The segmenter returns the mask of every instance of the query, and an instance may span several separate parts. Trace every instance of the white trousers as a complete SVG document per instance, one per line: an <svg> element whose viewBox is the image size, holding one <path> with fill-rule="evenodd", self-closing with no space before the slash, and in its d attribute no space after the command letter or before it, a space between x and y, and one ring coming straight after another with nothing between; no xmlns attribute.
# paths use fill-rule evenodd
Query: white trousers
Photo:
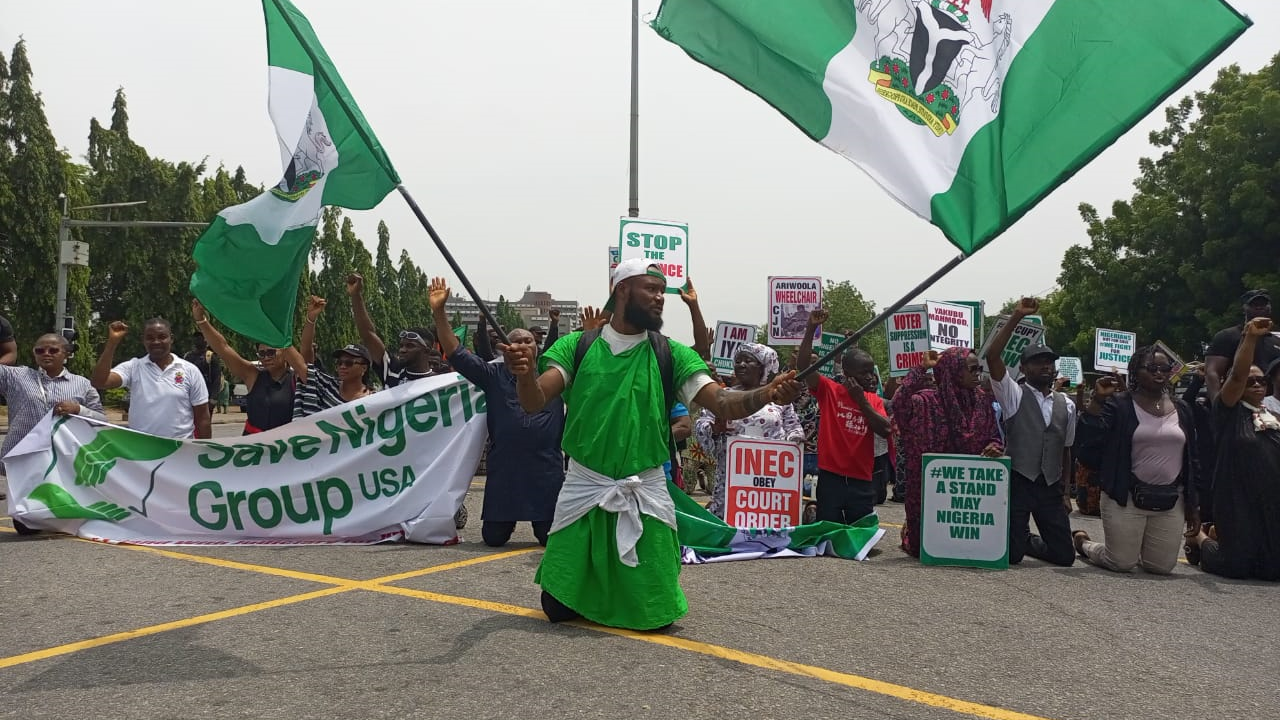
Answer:
<svg viewBox="0 0 1280 720"><path fill-rule="evenodd" d="M1121 506L1104 492L1099 500L1104 532L1104 542L1085 541L1082 548L1091 563L1118 572L1130 572L1139 565L1147 572L1157 574L1170 574L1175 567L1184 542L1183 532L1185 527L1184 499L1180 497L1173 509L1162 512L1143 510L1135 507L1131 499L1126 506Z"/></svg>

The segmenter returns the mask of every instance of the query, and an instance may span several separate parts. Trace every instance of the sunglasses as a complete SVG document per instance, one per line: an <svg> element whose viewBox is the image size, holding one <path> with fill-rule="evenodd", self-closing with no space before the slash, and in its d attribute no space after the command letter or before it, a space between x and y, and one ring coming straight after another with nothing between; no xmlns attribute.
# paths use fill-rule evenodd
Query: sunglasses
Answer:
<svg viewBox="0 0 1280 720"><path fill-rule="evenodd" d="M399 333L399 339L402 341L416 342L424 346L429 346L429 344L419 333L411 331L403 331Z"/></svg>
<svg viewBox="0 0 1280 720"><path fill-rule="evenodd" d="M342 358L335 361L335 365L339 367L349 367L359 365L366 365L365 361L351 358Z"/></svg>
<svg viewBox="0 0 1280 720"><path fill-rule="evenodd" d="M1266 378L1262 376L1251 376L1246 379L1246 386L1265 386L1267 382Z"/></svg>
<svg viewBox="0 0 1280 720"><path fill-rule="evenodd" d="M267 359L274 358L277 354L277 349L261 349L257 351L257 356L261 359Z"/></svg>
<svg viewBox="0 0 1280 720"><path fill-rule="evenodd" d="M1148 372L1153 374L1158 373L1168 373L1173 370L1173 366L1169 364L1159 364L1151 363L1143 366Z"/></svg>
<svg viewBox="0 0 1280 720"><path fill-rule="evenodd" d="M51 347L35 347L33 350L34 354L39 356L48 355L54 355L60 352L61 348Z"/></svg>

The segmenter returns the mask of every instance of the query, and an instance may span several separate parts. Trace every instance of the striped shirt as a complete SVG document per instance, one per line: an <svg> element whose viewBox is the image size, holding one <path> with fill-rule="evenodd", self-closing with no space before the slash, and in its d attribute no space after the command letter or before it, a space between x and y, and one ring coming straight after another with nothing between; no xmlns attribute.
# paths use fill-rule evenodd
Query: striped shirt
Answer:
<svg viewBox="0 0 1280 720"><path fill-rule="evenodd" d="M1 458L33 429L55 405L64 400L73 400L81 405L80 415L102 421L106 420L99 394L85 377L73 374L65 369L56 377L51 377L41 368L0 366L0 393L7 398L9 427L0 451Z"/></svg>
<svg viewBox="0 0 1280 720"><path fill-rule="evenodd" d="M322 371L315 363L309 363L306 381L297 384L294 392L293 419L300 419L329 408L348 402L341 397L340 388L341 382L336 376Z"/></svg>

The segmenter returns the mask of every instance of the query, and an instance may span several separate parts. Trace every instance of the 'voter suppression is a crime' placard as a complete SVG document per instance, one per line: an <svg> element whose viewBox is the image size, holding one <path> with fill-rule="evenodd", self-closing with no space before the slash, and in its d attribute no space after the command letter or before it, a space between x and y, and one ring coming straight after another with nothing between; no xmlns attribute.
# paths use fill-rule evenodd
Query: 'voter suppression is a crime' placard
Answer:
<svg viewBox="0 0 1280 720"><path fill-rule="evenodd" d="M920 559L923 564L971 566L1002 569L1008 567L1009 551L1009 520L1010 462L1008 457L991 458L967 455L923 454L922 459L921 491L922 495L921 547Z"/></svg>

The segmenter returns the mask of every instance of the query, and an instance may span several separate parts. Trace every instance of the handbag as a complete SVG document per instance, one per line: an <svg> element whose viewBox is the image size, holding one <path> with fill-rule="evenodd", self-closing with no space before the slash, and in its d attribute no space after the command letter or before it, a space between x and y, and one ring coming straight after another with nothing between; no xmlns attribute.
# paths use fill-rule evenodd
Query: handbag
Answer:
<svg viewBox="0 0 1280 720"><path fill-rule="evenodd" d="M1136 476L1131 476L1131 493L1135 507L1144 510L1155 512L1163 512L1171 510L1175 507L1181 495L1179 483L1169 484L1151 484L1140 481Z"/></svg>

